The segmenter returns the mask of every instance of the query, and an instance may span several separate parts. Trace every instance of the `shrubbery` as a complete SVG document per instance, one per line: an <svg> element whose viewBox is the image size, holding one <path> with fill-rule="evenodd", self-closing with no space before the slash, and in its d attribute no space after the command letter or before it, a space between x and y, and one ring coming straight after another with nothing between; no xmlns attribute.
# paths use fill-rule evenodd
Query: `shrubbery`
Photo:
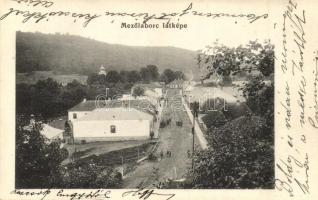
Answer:
<svg viewBox="0 0 318 200"><path fill-rule="evenodd" d="M262 73L256 77L250 76L246 84L241 89L246 100L246 104L226 104L225 110L223 102L213 106L217 110L222 112L228 121L224 126L218 127L212 127L208 132L206 136L210 146L208 150L198 152L195 155L195 169L190 173L189 178L191 187L204 188L273 188L275 180L274 173L274 88L273 84L274 60L274 46L267 40L263 45L255 41L250 41L248 45L232 48L216 43L212 46L207 48L214 54L206 56L205 52L198 55L199 62L205 66L208 70L207 78L216 73L222 77L233 76L245 72L256 74L255 72ZM206 103L203 107L206 110L212 107Z"/></svg>
<svg viewBox="0 0 318 200"><path fill-rule="evenodd" d="M204 116L202 118L203 121L207 127L208 128L215 126L213 127L219 127L225 124L226 120L226 119L222 112L218 111L211 111L209 112Z"/></svg>
<svg viewBox="0 0 318 200"><path fill-rule="evenodd" d="M41 126L40 124L35 124L35 126L29 130L24 130L18 123L16 133L16 164L15 162L16 170L16 188L41 188L50 187L54 186L59 183L61 177L59 173L59 167L61 162L66 158L68 153L64 149L60 149L60 144L61 144L59 140L49 141L44 136L40 134Z"/></svg>
<svg viewBox="0 0 318 200"><path fill-rule="evenodd" d="M200 109L202 113L216 112L216 111L220 112L224 115L226 119L231 120L229 119L234 119L238 117L243 116L251 112L249 107L245 104L247 103L229 103L225 101L225 100L221 98L217 98L213 99L211 98L204 102L203 105L200 106Z"/></svg>
<svg viewBox="0 0 318 200"><path fill-rule="evenodd" d="M93 163L78 167L75 167L71 169L66 169L65 168L60 172L64 173L63 179L61 183L60 187L67 188L120 188L122 183L122 178L121 174L117 171L109 167L101 167L97 166Z"/></svg>
<svg viewBox="0 0 318 200"><path fill-rule="evenodd" d="M249 116L238 118L230 122L219 128L213 128L208 136L208 141L211 146L208 150L198 152L195 156L195 167L194 174L192 177L192 186L198 188L273 188L274 184L274 160L273 141L267 136L272 133L267 132L265 126L265 121L259 117Z"/></svg>

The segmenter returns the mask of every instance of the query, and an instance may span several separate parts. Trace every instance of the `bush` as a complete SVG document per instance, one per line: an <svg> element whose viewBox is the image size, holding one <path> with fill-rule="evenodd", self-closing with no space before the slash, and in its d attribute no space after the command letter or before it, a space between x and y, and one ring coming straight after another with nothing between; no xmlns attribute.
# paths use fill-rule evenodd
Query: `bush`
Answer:
<svg viewBox="0 0 318 200"><path fill-rule="evenodd" d="M251 112L249 107L245 104L247 103L227 103L225 107L226 108L222 110L223 115L224 113L225 118L229 120L238 118L239 117L244 116L250 113Z"/></svg>
<svg viewBox="0 0 318 200"><path fill-rule="evenodd" d="M209 112L204 116L202 118L203 121L207 127L208 128L213 127L211 126L218 127L219 127L225 124L226 120L226 119L222 112L218 111L213 111Z"/></svg>
<svg viewBox="0 0 318 200"><path fill-rule="evenodd" d="M268 137L269 134L265 126L265 120L259 117L253 116L248 116L246 117L241 117L227 123L223 127L211 129L207 137L208 141L211 146L208 150L198 152L195 156L195 169L190 178L192 181L192 186L198 188L220 188L224 189L247 188L274 188L274 160L273 141L271 137Z"/></svg>
<svg viewBox="0 0 318 200"><path fill-rule="evenodd" d="M249 113L250 113L250 110L246 103L230 103L226 102L223 98L213 98L206 100L200 108L201 112L201 113L205 113L207 114L212 111L216 112L217 111L222 112L226 119L231 120L229 119L234 119L239 117L244 116Z"/></svg>
<svg viewBox="0 0 318 200"><path fill-rule="evenodd" d="M247 103L248 107L252 110L255 115L262 116L265 118L267 126L270 132L273 132L274 122L274 85L272 81L271 84L265 84L263 77L259 76L254 78L253 79L253 80L246 84L241 89L245 98L247 99Z"/></svg>
<svg viewBox="0 0 318 200"><path fill-rule="evenodd" d="M61 150L61 154L62 160L66 160L64 159L68 158L69 154L68 150L66 148L62 148Z"/></svg>
<svg viewBox="0 0 318 200"><path fill-rule="evenodd" d="M40 133L41 128L41 124L37 123L32 127L28 130L23 129L23 124L17 121L16 138L16 161L15 178L16 188L44 188L56 186L60 181L61 175L59 172L59 167L61 163L67 156L68 152L64 149L60 149L61 141L59 140L54 140L50 142Z"/></svg>
<svg viewBox="0 0 318 200"><path fill-rule="evenodd" d="M122 183L122 178L121 174L117 171L109 167L104 167L98 166L93 163L88 164L77 167L73 167L71 166L67 169L62 169L64 175L63 180L61 183L60 187L67 188L120 188Z"/></svg>

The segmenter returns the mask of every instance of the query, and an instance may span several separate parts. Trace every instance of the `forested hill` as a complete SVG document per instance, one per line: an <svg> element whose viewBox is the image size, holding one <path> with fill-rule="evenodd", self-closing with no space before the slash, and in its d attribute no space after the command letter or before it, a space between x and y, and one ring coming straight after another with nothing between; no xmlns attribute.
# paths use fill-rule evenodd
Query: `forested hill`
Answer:
<svg viewBox="0 0 318 200"><path fill-rule="evenodd" d="M45 71L48 70L67 73L72 73L87 74L98 71L102 63L107 70L113 69L120 70L137 70L150 64L157 66L160 72L168 68L174 70L181 70L185 72L192 70L196 70L196 52L174 47L139 47L110 44L78 36L69 35L53 34L17 32L16 46L17 72Z"/></svg>

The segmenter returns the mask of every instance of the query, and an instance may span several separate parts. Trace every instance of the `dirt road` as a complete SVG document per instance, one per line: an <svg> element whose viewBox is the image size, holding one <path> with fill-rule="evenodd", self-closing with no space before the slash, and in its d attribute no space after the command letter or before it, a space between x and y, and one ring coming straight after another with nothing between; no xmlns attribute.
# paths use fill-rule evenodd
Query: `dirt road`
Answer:
<svg viewBox="0 0 318 200"><path fill-rule="evenodd" d="M191 166L191 158L188 158L188 150L192 151L192 143L191 122L181 102L181 96L175 96L180 92L174 88L167 91L167 101L162 114L162 120L171 118L171 123L167 126L159 129L159 143L155 153L159 159L156 161L151 161L147 160L139 164L135 170L127 174L124 179L124 188L135 188L138 186L150 188L159 181L163 182L168 179L179 179L183 178L187 171ZM183 120L183 127L176 126L176 120ZM167 156L166 151L171 151L171 157ZM160 152L162 151L164 155L162 159L160 157Z"/></svg>

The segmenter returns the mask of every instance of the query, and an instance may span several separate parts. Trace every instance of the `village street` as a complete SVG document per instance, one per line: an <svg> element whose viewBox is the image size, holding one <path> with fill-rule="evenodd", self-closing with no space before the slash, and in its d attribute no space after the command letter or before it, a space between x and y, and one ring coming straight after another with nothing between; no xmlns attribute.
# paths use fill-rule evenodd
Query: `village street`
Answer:
<svg viewBox="0 0 318 200"><path fill-rule="evenodd" d="M159 129L159 142L154 155L158 156L158 161L152 161L146 160L140 163L135 170L127 174L124 178L123 188L127 188L146 187L150 188L159 181L163 182L169 179L174 179L174 180L183 178L186 173L191 166L191 158L188 158L187 150L192 151L192 136L191 129L192 125L188 116L182 105L181 98L177 89L169 89L167 92L167 98L168 100L165 105L162 115L163 120L171 118L171 123L167 126ZM176 121L181 120L183 121L183 126L176 126ZM166 151L171 151L171 157L167 157ZM163 159L160 158L160 154L161 150L164 154ZM196 144L197 146L197 140L195 137Z"/></svg>

